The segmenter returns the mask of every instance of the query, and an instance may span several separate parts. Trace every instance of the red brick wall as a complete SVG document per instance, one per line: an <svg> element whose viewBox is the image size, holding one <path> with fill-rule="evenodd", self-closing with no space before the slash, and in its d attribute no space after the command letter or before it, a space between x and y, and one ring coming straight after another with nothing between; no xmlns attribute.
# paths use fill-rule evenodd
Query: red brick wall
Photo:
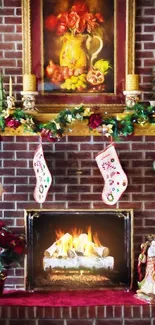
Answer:
<svg viewBox="0 0 155 325"><path fill-rule="evenodd" d="M101 200L101 194L104 182L94 159L96 153L104 148L108 144L100 137L67 137L55 144L44 142L43 146L47 163L53 176L53 183L46 201L43 205L39 205L34 201L33 192L35 185L35 177L32 165L33 154L39 142L37 137L23 137L2 137L0 144L0 179L6 191L0 201L1 208L0 215L8 225L20 232L24 231L23 209L30 208L107 208ZM153 171L152 164L155 157L155 148L154 137L130 137L127 139L123 139L115 145L122 165L129 179L129 185L126 191L116 206L118 208L133 208L135 212L134 232L135 258L137 258L140 244L144 239L147 234L154 232L155 220L155 198L154 189L155 171ZM6 91L8 91L8 83L10 74L13 78L13 90L17 95L17 100L21 99L20 92L22 89L22 45L21 22L21 1L17 0L0 0L1 7L0 8L0 64L4 76ZM152 67L153 69L155 61L154 52L155 44L154 40L155 22L155 4L154 0L137 0L136 27L136 72L140 74L144 100L150 99L151 93ZM23 268L19 268L10 270L10 276L7 280L7 283L10 288L17 287L23 287Z"/></svg>

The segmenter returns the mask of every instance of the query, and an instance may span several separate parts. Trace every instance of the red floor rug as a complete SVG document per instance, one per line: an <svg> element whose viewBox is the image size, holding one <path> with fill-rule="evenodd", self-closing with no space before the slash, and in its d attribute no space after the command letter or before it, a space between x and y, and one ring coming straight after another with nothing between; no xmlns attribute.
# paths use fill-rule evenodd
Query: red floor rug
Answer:
<svg viewBox="0 0 155 325"><path fill-rule="evenodd" d="M45 306L57 307L64 306L62 307L69 306L97 306L106 305L104 306L111 305L143 305L149 303L145 301L136 297L135 293L131 292L127 292L123 290L98 290L94 291L86 290L81 290L79 291L52 291L38 292L16 291L4 291L3 297L0 297L0 305L10 306L14 305L19 306L40 306L44 307Z"/></svg>

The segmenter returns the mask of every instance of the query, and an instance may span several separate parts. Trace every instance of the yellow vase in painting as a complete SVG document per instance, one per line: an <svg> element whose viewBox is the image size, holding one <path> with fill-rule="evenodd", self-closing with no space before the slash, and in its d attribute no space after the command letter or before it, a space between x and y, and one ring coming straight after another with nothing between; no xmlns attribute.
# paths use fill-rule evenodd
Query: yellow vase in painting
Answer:
<svg viewBox="0 0 155 325"><path fill-rule="evenodd" d="M89 67L93 66L93 62L97 59L98 54L99 54L103 47L103 41L100 36L96 35L80 34L75 35L68 33L66 33L63 37L62 41L63 43L62 48L60 52L60 66L66 66L72 69L74 69L84 67Z"/></svg>
<svg viewBox="0 0 155 325"><path fill-rule="evenodd" d="M60 52L60 66L66 66L72 69L74 69L87 66L87 56L85 43L86 41L86 35L80 35L82 34L75 35L67 33L63 36L63 44L62 48Z"/></svg>

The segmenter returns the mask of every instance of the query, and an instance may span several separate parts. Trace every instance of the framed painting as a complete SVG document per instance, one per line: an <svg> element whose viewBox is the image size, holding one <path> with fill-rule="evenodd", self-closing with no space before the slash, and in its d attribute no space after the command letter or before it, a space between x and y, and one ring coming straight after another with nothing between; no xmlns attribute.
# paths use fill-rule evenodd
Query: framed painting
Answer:
<svg viewBox="0 0 155 325"><path fill-rule="evenodd" d="M98 106L102 108L119 111L124 107L125 99L123 93L125 86L126 75L134 72L135 59L134 55L135 41L135 0L129 0L58 0L22 0L23 22L23 74L32 73L36 75L38 96L37 97L37 107L44 111L56 112L66 106L69 107L80 105Z"/></svg>

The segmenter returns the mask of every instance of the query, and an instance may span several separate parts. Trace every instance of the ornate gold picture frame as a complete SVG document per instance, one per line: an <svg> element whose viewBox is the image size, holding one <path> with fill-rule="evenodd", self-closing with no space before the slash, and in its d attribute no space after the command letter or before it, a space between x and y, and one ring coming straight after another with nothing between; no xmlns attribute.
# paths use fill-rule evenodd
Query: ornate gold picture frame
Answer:
<svg viewBox="0 0 155 325"><path fill-rule="evenodd" d="M79 7L75 6L75 2L71 0L60 1L52 0L22 0L23 36L23 74L28 74L32 73L36 75L38 96L36 98L36 106L40 112L55 113L66 107L71 108L82 104L88 106L98 106L102 111L119 112L123 111L125 104L125 99L123 93L125 86L126 75L134 73L135 67L135 0L114 0L106 3L102 6L103 1L99 0L86 0L84 3L85 7ZM84 25L86 34L93 35L93 28L97 26L101 36L103 30L105 49L110 43L111 62L105 56L106 50L95 59L92 64L90 63L93 53L93 49L90 44L89 63L87 66L83 58L82 61L76 60L83 66L85 63L85 70L80 73L86 76L84 82L85 88L81 89L73 85L73 89L67 89L66 83L72 76L62 78L58 86L53 89L53 76L48 68L51 61L57 66L59 71L62 72L63 67L71 67L70 62L66 60L63 62L60 47L64 34L62 28L68 28L67 22L63 20L66 12L68 16L70 24L73 17L73 23L67 31L67 35L73 34L78 35L84 34ZM108 73L112 75L108 86L102 81L101 86L98 79L92 82L91 75L92 69L96 76L96 71L101 65L101 75L103 74L106 80ZM80 19L85 10L86 21L82 28L79 32L79 24L77 27L77 20ZM66 59L69 47L63 53ZM104 69L106 64L109 64L109 70ZM76 74L75 68L79 68L78 64L72 71ZM76 47L75 52L80 52ZM81 49L84 46L82 40ZM105 65L99 64L103 63L103 58ZM111 35L108 31L112 30ZM75 18L75 10L77 15ZM98 26L103 23L103 26Z"/></svg>

